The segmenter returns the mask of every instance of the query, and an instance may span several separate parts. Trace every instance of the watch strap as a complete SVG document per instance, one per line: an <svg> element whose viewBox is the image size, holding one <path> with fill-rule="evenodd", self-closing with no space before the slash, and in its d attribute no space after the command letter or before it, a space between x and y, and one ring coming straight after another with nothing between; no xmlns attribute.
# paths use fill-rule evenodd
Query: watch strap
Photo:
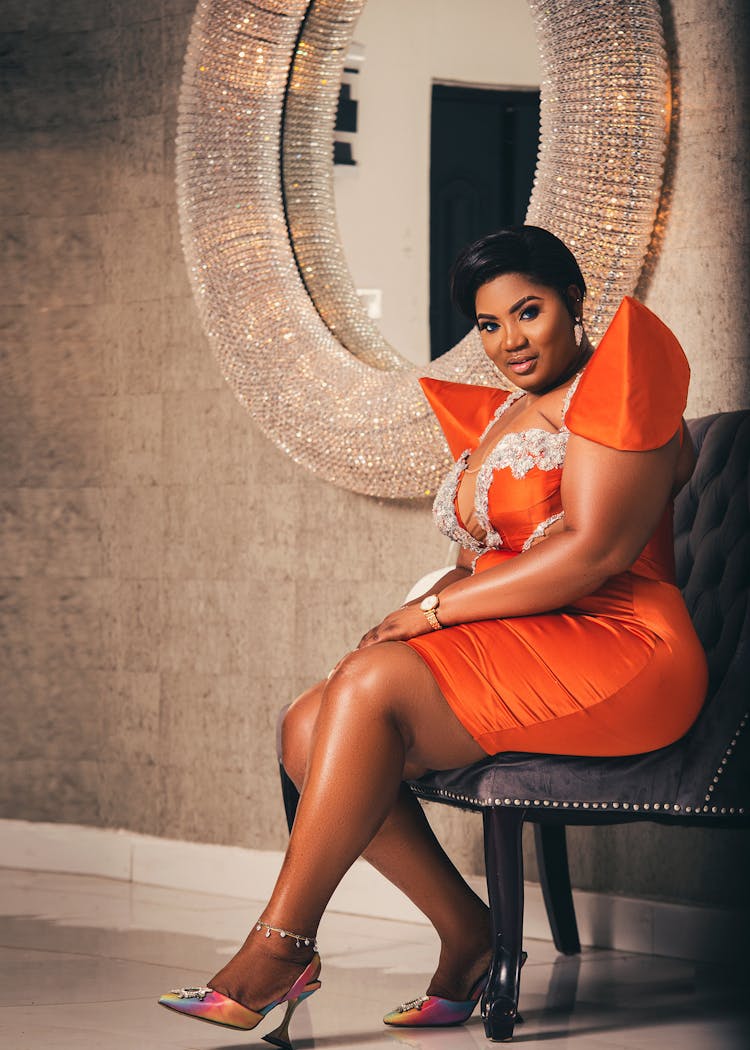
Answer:
<svg viewBox="0 0 750 1050"><path fill-rule="evenodd" d="M432 630L440 630L444 626L439 621L434 610L435 609L423 610L422 610Z"/></svg>

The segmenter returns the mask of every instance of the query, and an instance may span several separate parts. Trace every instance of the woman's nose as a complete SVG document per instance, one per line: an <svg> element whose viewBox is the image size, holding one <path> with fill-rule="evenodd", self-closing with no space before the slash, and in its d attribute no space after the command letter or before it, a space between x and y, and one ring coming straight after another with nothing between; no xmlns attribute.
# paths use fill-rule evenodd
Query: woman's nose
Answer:
<svg viewBox="0 0 750 1050"><path fill-rule="evenodd" d="M503 347L506 352L511 353L525 345L525 338L519 326L515 325L510 325L505 330L505 335Z"/></svg>

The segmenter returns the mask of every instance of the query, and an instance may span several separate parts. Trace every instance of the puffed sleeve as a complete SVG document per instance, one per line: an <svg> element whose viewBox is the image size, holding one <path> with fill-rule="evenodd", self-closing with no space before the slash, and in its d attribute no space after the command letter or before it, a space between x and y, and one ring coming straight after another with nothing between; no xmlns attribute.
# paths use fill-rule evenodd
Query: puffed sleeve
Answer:
<svg viewBox="0 0 750 1050"><path fill-rule="evenodd" d="M456 459L468 448L474 448L493 414L507 398L510 392L499 388L457 383L424 377L419 380L424 393L444 433L452 455Z"/></svg>
<svg viewBox="0 0 750 1050"><path fill-rule="evenodd" d="M641 451L662 447L677 432L686 405L690 371L684 352L673 333L653 312L633 298L627 296L620 305L611 323L584 371L566 413L565 422L570 432L612 448Z"/></svg>

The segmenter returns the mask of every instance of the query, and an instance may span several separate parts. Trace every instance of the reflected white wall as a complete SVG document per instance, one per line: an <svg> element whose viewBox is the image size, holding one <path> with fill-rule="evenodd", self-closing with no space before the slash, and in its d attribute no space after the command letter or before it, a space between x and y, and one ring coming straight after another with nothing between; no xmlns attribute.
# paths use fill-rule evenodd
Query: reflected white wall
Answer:
<svg viewBox="0 0 750 1050"><path fill-rule="evenodd" d="M357 167L336 170L335 195L341 238L357 287L382 289L382 319L378 322L386 339L403 355L418 364L429 362L429 171L431 90L433 82L458 82L469 86L539 87L540 71L534 29L526 0L412 0L368 0L354 37L365 48L365 60L354 88L360 103L354 151Z"/></svg>

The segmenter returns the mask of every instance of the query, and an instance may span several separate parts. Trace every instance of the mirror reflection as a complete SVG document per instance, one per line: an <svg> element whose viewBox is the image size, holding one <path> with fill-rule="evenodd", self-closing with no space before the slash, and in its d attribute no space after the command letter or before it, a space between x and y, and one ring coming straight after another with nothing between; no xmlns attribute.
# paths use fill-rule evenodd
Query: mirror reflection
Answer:
<svg viewBox="0 0 750 1050"><path fill-rule="evenodd" d="M467 325L449 304L447 271L459 247L496 226L523 221L532 184L538 141L539 58L533 23L524 0L411 0L406 6L393 0L368 0L356 29L351 94L358 101L357 132L350 138L353 164L335 166L335 199L342 243L357 289L367 290L367 305L388 342L419 366L453 346L465 333Z"/></svg>

